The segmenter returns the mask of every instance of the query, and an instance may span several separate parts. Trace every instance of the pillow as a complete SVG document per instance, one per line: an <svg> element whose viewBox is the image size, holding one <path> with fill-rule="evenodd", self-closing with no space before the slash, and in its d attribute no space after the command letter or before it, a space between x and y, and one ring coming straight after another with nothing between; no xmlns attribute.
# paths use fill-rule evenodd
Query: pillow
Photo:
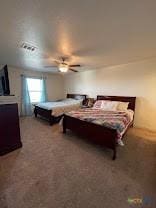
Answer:
<svg viewBox="0 0 156 208"><path fill-rule="evenodd" d="M100 109L104 110L113 111L117 110L118 102L114 101L106 101L108 100L104 101L104 99L102 103L102 108Z"/></svg>
<svg viewBox="0 0 156 208"><path fill-rule="evenodd" d="M98 109L106 110L109 111L113 111L117 109L118 102L114 101L104 100L97 100L94 105L93 108Z"/></svg>
<svg viewBox="0 0 156 208"><path fill-rule="evenodd" d="M83 105L87 107L93 107L95 100L94 102L94 98L88 98L84 100Z"/></svg>
<svg viewBox="0 0 156 208"><path fill-rule="evenodd" d="M122 111L126 111L128 108L129 102L118 102L117 109L117 110Z"/></svg>
<svg viewBox="0 0 156 208"><path fill-rule="evenodd" d="M94 103L94 98L88 98L88 101L87 106L89 107L93 107Z"/></svg>
<svg viewBox="0 0 156 208"><path fill-rule="evenodd" d="M98 100L94 103L93 108L97 109L101 109L102 107L102 100Z"/></svg>

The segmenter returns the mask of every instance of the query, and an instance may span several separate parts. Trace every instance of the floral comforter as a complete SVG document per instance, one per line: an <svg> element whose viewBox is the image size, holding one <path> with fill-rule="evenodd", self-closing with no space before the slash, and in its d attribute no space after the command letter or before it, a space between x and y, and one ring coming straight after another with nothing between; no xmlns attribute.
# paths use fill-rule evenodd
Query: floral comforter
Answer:
<svg viewBox="0 0 156 208"><path fill-rule="evenodd" d="M120 140L121 140L122 137L130 123L132 122L133 118L133 112L132 110L122 111L109 111L99 110L91 108L87 108L89 109L83 109L76 111L72 111L66 114L66 115L77 118L78 119L104 126L109 128L116 129L117 133L117 139Z"/></svg>

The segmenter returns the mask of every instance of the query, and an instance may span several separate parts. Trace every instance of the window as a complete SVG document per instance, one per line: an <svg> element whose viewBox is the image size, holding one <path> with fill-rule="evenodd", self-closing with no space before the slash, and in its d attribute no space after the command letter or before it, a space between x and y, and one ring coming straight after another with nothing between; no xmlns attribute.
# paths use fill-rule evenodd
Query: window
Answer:
<svg viewBox="0 0 156 208"><path fill-rule="evenodd" d="M41 79L31 78L27 78L28 89L31 103L36 103L41 101L42 91L43 80Z"/></svg>

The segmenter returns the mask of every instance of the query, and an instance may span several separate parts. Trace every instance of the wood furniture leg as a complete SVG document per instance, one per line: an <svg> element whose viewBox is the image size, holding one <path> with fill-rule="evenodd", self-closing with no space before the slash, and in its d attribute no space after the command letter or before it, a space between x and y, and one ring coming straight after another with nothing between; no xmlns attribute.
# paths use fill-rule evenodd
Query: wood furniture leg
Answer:
<svg viewBox="0 0 156 208"><path fill-rule="evenodd" d="M54 121L52 117L51 118L50 116L49 121L50 126L52 126L54 123Z"/></svg>
<svg viewBox="0 0 156 208"><path fill-rule="evenodd" d="M37 111L35 107L34 112L36 119L37 117Z"/></svg>
<svg viewBox="0 0 156 208"><path fill-rule="evenodd" d="M63 121L63 132L65 135L66 131L66 120L64 116Z"/></svg>
<svg viewBox="0 0 156 208"><path fill-rule="evenodd" d="M116 158L116 146L113 151L113 155L112 160L115 160Z"/></svg>

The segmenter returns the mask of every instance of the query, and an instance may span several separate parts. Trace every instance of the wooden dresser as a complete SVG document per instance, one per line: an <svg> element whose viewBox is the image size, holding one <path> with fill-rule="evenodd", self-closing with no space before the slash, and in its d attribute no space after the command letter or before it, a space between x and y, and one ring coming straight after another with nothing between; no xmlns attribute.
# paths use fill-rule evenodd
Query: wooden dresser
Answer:
<svg viewBox="0 0 156 208"><path fill-rule="evenodd" d="M9 104L0 104L0 155L3 155L16 149L22 147L22 145L20 135L19 119L18 110L18 106L16 103L13 103Z"/></svg>

